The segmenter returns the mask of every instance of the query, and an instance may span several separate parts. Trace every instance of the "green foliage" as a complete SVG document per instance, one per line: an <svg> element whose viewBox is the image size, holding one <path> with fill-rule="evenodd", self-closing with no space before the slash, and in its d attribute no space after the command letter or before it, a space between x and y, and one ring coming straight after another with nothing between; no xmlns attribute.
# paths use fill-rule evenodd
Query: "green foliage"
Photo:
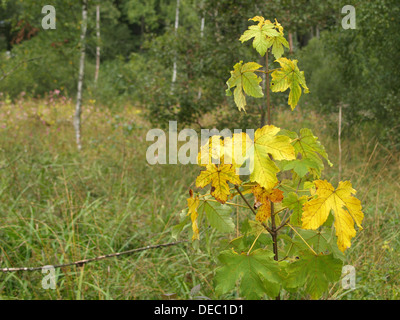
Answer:
<svg viewBox="0 0 400 320"><path fill-rule="evenodd" d="M336 25L326 32L322 33L320 40L314 39L300 52L299 56L309 77L309 86L314 95L310 101L323 111L337 113L338 105L343 105L343 115L348 125L346 129L350 130L353 125L362 121L377 123L383 129L376 133L388 143L398 148L399 134L398 125L395 119L399 119L399 110L398 106L400 74L397 65L400 49L399 35L400 25L400 9L397 2L393 0L371 1L360 3L356 8L356 30L344 30L341 26L341 16L336 21ZM336 6L338 12L341 5L348 4L341 0Z"/></svg>
<svg viewBox="0 0 400 320"><path fill-rule="evenodd" d="M286 282L286 287L289 289L306 287L306 292L310 294L313 299L318 299L328 290L330 282L331 284L339 280L342 272L343 262L334 258L332 253L328 255L324 254L315 255L306 251L301 254L300 259L288 265L286 269L288 274Z"/></svg>
<svg viewBox="0 0 400 320"><path fill-rule="evenodd" d="M221 232L228 233L233 231L235 226L232 220L231 215L232 209L228 206L223 205L217 202L204 200L200 202L198 209L199 214L201 220L201 215L205 214L210 225L217 230Z"/></svg>
<svg viewBox="0 0 400 320"><path fill-rule="evenodd" d="M240 254L232 250L222 252L218 258L223 266L216 270L215 280L217 284L216 289L217 294L224 294L234 289L240 279L239 291L241 295L250 299L260 299L266 293L270 296L275 296L279 294L280 286L279 284L281 280L278 275L279 270L278 263L273 258L273 252L266 250L258 249L249 254L244 253Z"/></svg>
<svg viewBox="0 0 400 320"><path fill-rule="evenodd" d="M13 99L23 92L33 96L40 95L55 89L61 89L71 96L75 95L77 84L77 73L79 61L81 12L82 8L79 2L58 0L51 3L56 9L56 30L42 30L41 23L43 16L41 9L47 2L33 2L29 1L17 2L13 5L8 4L6 8L6 14L9 19L5 20L12 28L8 45L12 46L10 57L0 54L0 68L9 75L0 84L0 91L7 92ZM129 57L130 53L134 48L133 38L126 23L120 24L122 14L112 1L101 1L101 47L102 61L118 60L118 56ZM95 6L96 2L89 2L89 18L87 42L87 55L85 85L90 86L93 81L94 73L94 63L96 48L98 42L96 36ZM32 30L36 30L30 38L23 36ZM104 78L113 78L115 74L104 74ZM108 96L109 100L118 93L114 91Z"/></svg>

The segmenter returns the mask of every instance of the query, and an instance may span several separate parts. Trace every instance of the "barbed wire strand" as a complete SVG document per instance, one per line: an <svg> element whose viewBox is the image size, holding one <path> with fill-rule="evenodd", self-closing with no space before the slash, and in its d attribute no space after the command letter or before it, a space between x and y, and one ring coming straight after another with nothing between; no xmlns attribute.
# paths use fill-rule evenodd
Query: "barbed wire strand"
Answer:
<svg viewBox="0 0 400 320"><path fill-rule="evenodd" d="M174 246L183 243L187 242L187 240L183 240L185 241L181 241L163 244L155 245L151 245L141 248L134 249L122 252L109 254L101 256L94 258L82 260L70 263L55 265L50 265L39 267L30 267L10 268L6 268L0 269L0 272L5 273L11 272L30 271L47 270L51 268L58 269L56 268L61 268L75 266L81 267L89 263L106 259L110 258L119 257L119 256L131 254L143 251L156 249Z"/></svg>

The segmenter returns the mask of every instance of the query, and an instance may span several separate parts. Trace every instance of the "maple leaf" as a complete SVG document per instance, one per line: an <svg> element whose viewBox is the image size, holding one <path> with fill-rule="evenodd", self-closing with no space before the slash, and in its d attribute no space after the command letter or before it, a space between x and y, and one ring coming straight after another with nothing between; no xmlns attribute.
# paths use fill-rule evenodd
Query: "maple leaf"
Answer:
<svg viewBox="0 0 400 320"><path fill-rule="evenodd" d="M220 164L224 154L224 143L221 136L216 135L211 137L210 137L208 141L200 148L200 152L198 153L197 164L200 166L206 166L213 163L216 164Z"/></svg>
<svg viewBox="0 0 400 320"><path fill-rule="evenodd" d="M275 59L280 59L282 56L284 52L284 47L289 48L289 44L285 38L280 34L276 35L278 36L272 36L267 39L267 43L268 47L272 47L272 54L274 55Z"/></svg>
<svg viewBox="0 0 400 320"><path fill-rule="evenodd" d="M193 234L192 241L200 239L199 234L198 221L197 223L198 215L199 215L197 210L199 206L200 202L199 198L197 195L194 199L193 194L191 197L187 199L188 203L188 215L190 215L192 226Z"/></svg>
<svg viewBox="0 0 400 320"><path fill-rule="evenodd" d="M301 87L303 87L305 93L309 93L309 90L306 84L304 73L303 71L300 71L297 65L298 61L296 60L290 60L286 58L281 58L276 60L282 67L271 74L272 78L271 87L272 92L284 92L288 89L290 89L288 103L291 107L293 111L297 105L302 93Z"/></svg>
<svg viewBox="0 0 400 320"><path fill-rule="evenodd" d="M283 201L283 205L291 210L292 210L292 214L290 218L290 223L295 226L301 226L302 224L301 219L303 210L303 206L307 201L308 197L307 196L303 196L299 198L297 194L293 192L291 192L285 197Z"/></svg>
<svg viewBox="0 0 400 320"><path fill-rule="evenodd" d="M258 209L256 217L256 221L265 222L271 215L271 202L278 203L282 202L283 198L283 192L278 189L267 190L259 185L253 187L252 191L254 195L256 204L262 204Z"/></svg>
<svg viewBox="0 0 400 320"><path fill-rule="evenodd" d="M253 141L247 133L243 132L241 133L237 133L233 134L232 138L228 137L224 139L224 159L226 164L232 164L236 167L241 167L246 159L249 157L249 152L254 143Z"/></svg>
<svg viewBox="0 0 400 320"><path fill-rule="evenodd" d="M238 175L236 175L236 170L232 165L224 164L217 166L214 164L210 164L206 166L206 170L201 172L196 181L196 187L203 188L211 183L212 188L211 191L211 195L219 202L223 204L227 201L230 193L230 189L228 183L228 181L235 185L240 185L241 181Z"/></svg>
<svg viewBox="0 0 400 320"><path fill-rule="evenodd" d="M295 288L306 287L306 292L310 294L313 299L319 299L328 288L330 283L335 283L340 279L343 263L341 260L334 258L333 254L326 255L322 254L315 255L308 251L306 251L301 254L300 259L290 264L285 268L288 273L288 276L286 280L286 288Z"/></svg>
<svg viewBox="0 0 400 320"><path fill-rule="evenodd" d="M314 251L318 254L324 254L326 255L332 253L334 258L344 261L346 260L344 253L340 251L337 245L336 240L332 235L332 228L325 228L321 230L310 230L298 229L297 231L299 235L292 238L289 237L290 248L287 252L287 256L298 256L308 251L311 252L308 246L312 247Z"/></svg>
<svg viewBox="0 0 400 320"><path fill-rule="evenodd" d="M207 199L200 201L198 209L199 214L203 215L204 214L206 215L207 219L211 226L221 232L227 232L227 233L231 232L235 229L235 225L230 215L232 211L231 207L222 204L217 202L209 201Z"/></svg>
<svg viewBox="0 0 400 320"><path fill-rule="evenodd" d="M272 159L280 161L283 160L295 160L295 150L291 143L291 138L284 135L278 135L280 128L271 125L262 127L256 131L254 141L245 133L238 134L234 134L232 138L226 138L222 147L224 156L228 166L232 163L233 167L240 167L246 159L250 159L251 163L250 168L251 172L250 177L251 182L256 182L262 187L268 190L274 189L278 181L276 174L279 172L279 169ZM222 157L219 150L215 156ZM210 154L213 154L211 149Z"/></svg>
<svg viewBox="0 0 400 320"><path fill-rule="evenodd" d="M304 177L304 175L308 172L312 173L315 177L319 178L321 176L321 172L324 167L322 159L323 158L327 161L328 165L332 167L333 165L330 161L324 147L310 129L305 128L300 130L300 134L298 136L297 133L285 130L282 130L282 134L286 135L292 139L293 139L292 144L294 146L296 154L300 154L302 158L291 162L287 162L283 161L281 166L283 170L293 169L300 177Z"/></svg>
<svg viewBox="0 0 400 320"><path fill-rule="evenodd" d="M241 61L235 65L233 71L231 71L231 78L227 82L228 87L227 92L227 96L231 95L230 88L236 87L234 91L234 100L239 110L245 110L246 104L247 106L245 94L256 98L260 98L264 96L260 83L263 79L254 73L256 71L263 67L257 63L253 62L245 63L243 66L243 61Z"/></svg>
<svg viewBox="0 0 400 320"><path fill-rule="evenodd" d="M283 171L292 170L301 178L303 178L308 172L312 172L314 170L319 169L319 167L317 163L310 159L304 158L306 159L297 159L293 161L283 161L281 164L281 170Z"/></svg>
<svg viewBox="0 0 400 320"><path fill-rule="evenodd" d="M294 148L291 144L291 140L289 137L281 135L277 135L281 129L271 125L267 125L257 130L255 134L253 158L253 164L254 166L253 171L250 176L250 181L259 183L262 188L269 189L274 188L278 181L276 175L279 171L279 169L271 159L270 156L275 160L294 160L295 158Z"/></svg>
<svg viewBox="0 0 400 320"><path fill-rule="evenodd" d="M315 230L324 224L328 217L332 209L335 221L334 224L336 232L338 248L343 252L351 246L351 239L356 236L356 231L354 227L355 222L362 231L361 223L364 217L362 210L361 202L353 196L356 192L349 181L340 182L336 191L333 186L327 181L318 180L314 182L317 198L303 204L302 227L305 229Z"/></svg>
<svg viewBox="0 0 400 320"><path fill-rule="evenodd" d="M252 21L259 22L258 26L263 26L265 24L271 24L271 21L269 20L265 20L265 18L261 16L256 16L254 17L249 19L249 21Z"/></svg>
<svg viewBox="0 0 400 320"><path fill-rule="evenodd" d="M275 26L279 31L279 32L283 37L284 32L283 34L283 29L282 25L278 22L276 18L275 19Z"/></svg>
<svg viewBox="0 0 400 320"><path fill-rule="evenodd" d="M279 273L279 264L273 259L274 255L273 252L267 250L259 249L247 254L239 254L232 250L223 251L218 258L222 265L217 269L215 278L216 284L216 290L217 294L223 294L232 291L235 287L237 282L240 280L239 290L241 295L250 300L261 299L266 292L271 297L276 297L279 293L280 286L279 284L281 280L278 275Z"/></svg>
<svg viewBox="0 0 400 320"><path fill-rule="evenodd" d="M251 39L254 38L253 42L253 46L261 56L264 56L267 51L271 45L268 41L270 37L277 37L282 35L275 29L276 25L272 23L268 20L266 20L262 17L258 16L248 20L259 21L258 25L253 25L249 27L239 39L242 43Z"/></svg>

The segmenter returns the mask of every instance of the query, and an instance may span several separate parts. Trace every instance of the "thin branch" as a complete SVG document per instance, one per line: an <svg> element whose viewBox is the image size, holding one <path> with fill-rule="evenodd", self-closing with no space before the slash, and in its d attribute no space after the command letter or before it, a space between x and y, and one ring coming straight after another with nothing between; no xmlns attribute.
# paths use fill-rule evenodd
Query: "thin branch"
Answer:
<svg viewBox="0 0 400 320"><path fill-rule="evenodd" d="M288 222L289 222L292 215L291 213L287 219L286 218L288 211L289 213L289 208L287 208L287 210L282 220L283 220L283 221L280 226L276 229L276 233L277 232L285 226L286 226Z"/></svg>
<svg viewBox="0 0 400 320"><path fill-rule="evenodd" d="M245 198L243 194L240 190L238 186L235 186L235 188L242 198L248 207L252 211L255 216L257 215L257 214L254 209L249 203L246 198Z"/></svg>
<svg viewBox="0 0 400 320"><path fill-rule="evenodd" d="M51 268L62 268L66 267L75 266L81 267L89 263L106 259L110 258L119 257L119 256L131 254L148 250L156 249L173 246L183 243L187 242L187 239L182 241L164 244L155 245L151 245L141 248L134 249L118 253L109 254L90 259L82 260L70 263L58 265L53 265L38 267L28 268L30 267L12 268L8 268L0 269L0 272L6 273L9 272L28 271L32 271L45 270Z"/></svg>

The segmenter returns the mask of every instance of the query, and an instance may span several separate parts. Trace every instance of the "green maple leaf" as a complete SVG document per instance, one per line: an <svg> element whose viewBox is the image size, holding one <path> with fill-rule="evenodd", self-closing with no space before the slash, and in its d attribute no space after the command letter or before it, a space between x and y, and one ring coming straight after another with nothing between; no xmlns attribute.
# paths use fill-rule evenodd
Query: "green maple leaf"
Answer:
<svg viewBox="0 0 400 320"><path fill-rule="evenodd" d="M205 200L201 200L198 209L199 214L201 215L205 214L210 225L221 232L228 233L234 231L235 225L231 216L232 208L226 205L223 205L218 202L209 201Z"/></svg>
<svg viewBox="0 0 400 320"><path fill-rule="evenodd" d="M286 58L281 58L276 60L282 67L271 74L272 78L271 87L272 92L284 92L288 89L290 89L288 103L291 107L293 111L297 105L302 93L301 87L303 87L305 93L309 93L309 90L306 84L304 73L303 71L300 71L297 65L298 61L296 60L290 60Z"/></svg>
<svg viewBox="0 0 400 320"><path fill-rule="evenodd" d="M318 164L313 161L313 160L305 158L306 159L298 159L291 161L283 161L280 163L280 167L282 171L292 170L301 178L303 178L307 173L312 171L312 169L317 168L318 168Z"/></svg>
<svg viewBox="0 0 400 320"><path fill-rule="evenodd" d="M282 56L284 52L284 46L287 48L289 48L289 44L285 38L280 34L276 35L278 36L271 36L271 37L267 39L267 43L268 47L272 47L272 54L274 55L275 59L280 59Z"/></svg>
<svg viewBox="0 0 400 320"><path fill-rule="evenodd" d="M344 261L346 256L339 249L337 244L336 239L332 234L332 229L327 227L322 230L307 230L299 229L298 232L303 238L317 253L321 253L328 254L332 253L334 258ZM308 250L307 246L305 245L304 241L296 236L292 241L294 245L298 250L302 252Z"/></svg>
<svg viewBox="0 0 400 320"><path fill-rule="evenodd" d="M326 255L322 254L315 255L309 251L304 251L298 260L285 266L288 274L286 281L286 288L296 288L305 287L306 292L310 294L312 299L319 299L328 289L330 283L334 283L340 279L342 270L343 262L333 256L333 254Z"/></svg>
<svg viewBox="0 0 400 320"><path fill-rule="evenodd" d="M275 43L269 38L281 37L283 38L277 30L275 30L275 25L270 22L269 20L260 22L258 25L253 25L249 27L239 39L242 43L251 39L254 38L253 42L253 46L261 56L264 56L269 48Z"/></svg>
<svg viewBox="0 0 400 320"><path fill-rule="evenodd" d="M302 208L304 203L306 203L308 198L307 196L303 196L299 198L296 193L292 192L291 192L284 198L283 202L283 206L288 208L293 211L293 212L290 219L290 223L295 226L299 226L303 225L301 219L303 210Z"/></svg>
<svg viewBox="0 0 400 320"><path fill-rule="evenodd" d="M280 133L289 137L293 140L292 144L295 149L296 155L300 154L303 161L301 165L299 162L292 164L285 162L282 163L283 169L284 170L297 168L297 172L295 171L300 177L302 172L303 174L302 168L298 167L304 165L308 170L311 173L318 179L321 175L321 171L323 170L324 166L322 158L326 160L329 166L333 167L333 164L331 163L324 147L310 129L305 128L300 130L300 135L297 135L297 133L286 130L282 130Z"/></svg>
<svg viewBox="0 0 400 320"><path fill-rule="evenodd" d="M227 82L228 87L227 92L227 96L231 95L230 88L236 87L234 91L234 100L239 110L244 110L247 104L245 94L256 98L260 98L264 96L260 83L263 79L254 73L262 67L262 66L254 62L250 62L243 65L243 61L241 61L235 65L233 71L231 71L231 78Z"/></svg>
<svg viewBox="0 0 400 320"><path fill-rule="evenodd" d="M218 258L222 265L217 269L215 278L216 284L216 294L222 294L227 293L235 289L237 283L240 281L239 289L240 295L250 300L261 299L265 293L271 297L275 297L279 294L281 278L279 276L279 265L273 258L274 254L270 251L259 249L248 254L246 253L239 254L232 250L223 251Z"/></svg>

